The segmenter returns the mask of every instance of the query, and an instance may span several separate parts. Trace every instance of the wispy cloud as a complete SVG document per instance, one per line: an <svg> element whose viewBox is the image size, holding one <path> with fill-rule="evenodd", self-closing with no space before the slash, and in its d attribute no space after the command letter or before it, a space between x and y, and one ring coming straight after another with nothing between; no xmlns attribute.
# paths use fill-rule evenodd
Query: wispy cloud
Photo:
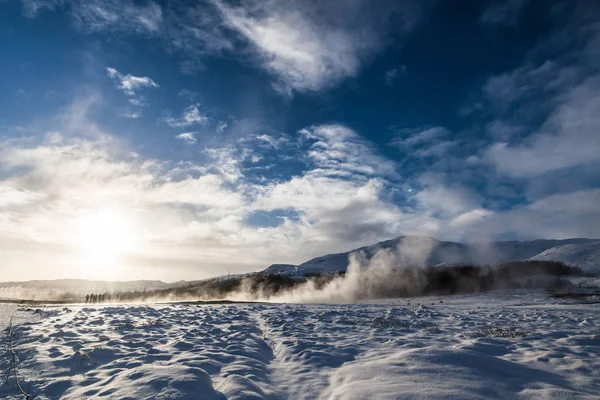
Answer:
<svg viewBox="0 0 600 400"><path fill-rule="evenodd" d="M106 69L108 77L112 79L118 89L122 91L128 98L128 105L123 112L120 113L120 116L131 119L139 119L143 114L143 109L146 105L145 98L138 93L142 88L155 88L159 87L150 77L144 77L134 76L130 74L124 75L112 67L107 67Z"/></svg>
<svg viewBox="0 0 600 400"><path fill-rule="evenodd" d="M403 129L399 130L398 135L393 139L392 144L396 146L404 148L409 147L409 148L420 144L436 141L449 135L450 131L446 128L437 126L435 127L429 127L421 129Z"/></svg>
<svg viewBox="0 0 600 400"><path fill-rule="evenodd" d="M221 0L213 0L222 14L224 22L250 43L258 61L266 69L278 78L277 86L283 91L316 91L336 85L344 78L355 76L371 55L385 46L385 37L392 32L404 33L412 27L418 18L420 10L414 2L379 2L377 7L372 7L368 1L330 1L326 3L270 0L266 1L243 1L232 7Z"/></svg>
<svg viewBox="0 0 600 400"><path fill-rule="evenodd" d="M222 133L227 129L228 125L228 123L223 121L219 121L216 128L216 133Z"/></svg>
<svg viewBox="0 0 600 400"><path fill-rule="evenodd" d="M276 150L280 149L282 145L288 143L289 139L285 137L278 137L278 138L265 134L260 134L262 135L257 135L253 138L259 141Z"/></svg>
<svg viewBox="0 0 600 400"><path fill-rule="evenodd" d="M136 90L147 87L154 88L160 87L152 79L148 77L144 77L134 76L130 74L124 75L115 69L111 67L107 67L106 70L109 77L117 84L117 88L123 91L126 95L130 96L134 96L136 94Z"/></svg>
<svg viewBox="0 0 600 400"><path fill-rule="evenodd" d="M23 11L25 15L31 18L36 16L38 12L45 10L53 10L58 7L62 7L67 2L64 0L21 0L23 7Z"/></svg>
<svg viewBox="0 0 600 400"><path fill-rule="evenodd" d="M574 168L600 168L596 154L600 146L600 136L596 134L600 126L600 120L597 116L600 112L600 73L589 65L600 65L600 56L597 51L597 44L600 40L600 30L597 24L575 12L574 20L559 31L560 41L542 43L542 49L534 49L525 64L507 73L490 78L484 87L484 95L491 100L491 108L496 114L492 127L503 128L501 133L507 133L505 128L511 129L506 135L491 135L496 141L485 152L485 159L494 165L499 172L514 177L532 179L549 173ZM557 54L552 60L536 61L539 56L549 52ZM578 38L574 42L561 40L565 38ZM517 104L519 112L511 112ZM514 131L520 133L515 138Z"/></svg>
<svg viewBox="0 0 600 400"><path fill-rule="evenodd" d="M143 114L141 110L134 110L130 111L127 111L120 114L123 117L131 119L137 119L141 117L142 117Z"/></svg>
<svg viewBox="0 0 600 400"><path fill-rule="evenodd" d="M600 97L597 93L600 89L600 75L588 79L561 96L561 103L554 111L539 131L534 133L523 141L512 143L501 142L493 144L487 151L486 156L497 167L499 171L517 177L533 177L550 171L554 171L586 164L600 166L598 155L600 147L600 136L598 132L600 125Z"/></svg>
<svg viewBox="0 0 600 400"><path fill-rule="evenodd" d="M187 107L179 118L174 118L169 116L164 118L164 120L169 126L179 128L186 127L194 125L206 125L208 122L208 118L205 114L201 114L197 104L194 104Z"/></svg>
<svg viewBox="0 0 600 400"><path fill-rule="evenodd" d="M195 136L197 132L185 132L180 134L176 135L176 138L183 141L188 144L195 144L197 141Z"/></svg>
<svg viewBox="0 0 600 400"><path fill-rule="evenodd" d="M367 177L371 176L390 177L396 176L395 163L377 154L372 145L354 131L343 125L334 124L309 127L299 132L311 143L307 153L308 158L317 168L314 173L327 176L348 176Z"/></svg>
<svg viewBox="0 0 600 400"><path fill-rule="evenodd" d="M522 11L528 0L493 0L485 9L481 16L481 22L486 24L495 25L513 25L517 23Z"/></svg>
<svg viewBox="0 0 600 400"><path fill-rule="evenodd" d="M401 65L400 67L393 68L389 70L386 71L384 75L384 81L388 86L392 86L398 78L406 72L406 67L405 65Z"/></svg>
<svg viewBox="0 0 600 400"><path fill-rule="evenodd" d="M452 150L459 145L460 141L452 138L452 132L446 128L437 126L438 127L428 127L416 129L400 129L395 138L391 141L391 145L397 148L409 158L423 158L434 157L436 158L449 157Z"/></svg>
<svg viewBox="0 0 600 400"><path fill-rule="evenodd" d="M209 0L193 4L174 2L164 8L153 1L139 3L132 0L119 1L115 0L23 0L25 14L32 17L43 10L51 10L61 7L67 8L76 26L85 32L114 31L148 35L158 38L171 50L179 50L185 58L181 63L183 73L194 74L205 68L202 58L208 54L234 53L238 57L250 58L258 65L270 72L275 78L274 87L284 93L320 91L337 85L346 78L354 77L373 56L388 45L390 35L400 40L418 21L422 11L430 2L381 0L375 8L366 0L317 2L312 0L301 2L289 0L245 0L233 3L221 0ZM391 74L402 73L402 66Z"/></svg>
<svg viewBox="0 0 600 400"><path fill-rule="evenodd" d="M77 27L85 31L117 30L138 33L152 34L160 30L163 17L162 8L152 0L147 1L141 4L132 0L22 0L25 16L34 17L43 10L53 10L59 7L69 8L69 13Z"/></svg>

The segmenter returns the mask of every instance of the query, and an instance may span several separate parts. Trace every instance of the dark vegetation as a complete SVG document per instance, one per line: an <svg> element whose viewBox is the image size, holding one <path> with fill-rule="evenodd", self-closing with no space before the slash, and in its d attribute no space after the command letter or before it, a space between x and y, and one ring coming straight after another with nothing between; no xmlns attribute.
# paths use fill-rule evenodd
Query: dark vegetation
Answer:
<svg viewBox="0 0 600 400"><path fill-rule="evenodd" d="M595 298L599 296L600 296L600 293L596 292L581 293L579 292L562 292L560 293L554 293L553 292L552 297L558 299L575 299L573 300L586 299Z"/></svg>
<svg viewBox="0 0 600 400"><path fill-rule="evenodd" d="M476 332L482 335L491 337L508 338L518 338L527 336L527 332L517 330L517 327L513 326L508 328L498 327L493 327L481 328Z"/></svg>
<svg viewBox="0 0 600 400"><path fill-rule="evenodd" d="M480 292L498 289L510 289L529 288L558 290L564 287L565 277L583 275L581 269L558 262L540 261L520 261L491 266L475 266L471 265L453 266L441 266L421 268L401 268L393 269L382 279L376 282L364 283L369 286L360 291L359 298L379 298L406 297L428 295L447 295ZM344 278L344 273L322 274L312 274L303 279L276 274L255 273L239 277L224 277L206 280L176 287L152 290L114 292L107 297L113 302L211 300L232 298L236 294L243 294L243 298L249 300L264 300L304 285L309 281L316 290L323 289L331 280Z"/></svg>

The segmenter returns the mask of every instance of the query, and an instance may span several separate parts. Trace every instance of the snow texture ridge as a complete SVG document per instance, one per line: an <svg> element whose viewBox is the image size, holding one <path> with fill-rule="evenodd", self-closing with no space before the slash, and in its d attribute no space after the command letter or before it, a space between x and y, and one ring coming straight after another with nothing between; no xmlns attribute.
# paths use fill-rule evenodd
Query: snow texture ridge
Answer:
<svg viewBox="0 0 600 400"><path fill-rule="evenodd" d="M78 306L39 309L34 313L41 319L23 323L15 328L15 349L19 358L19 372L22 385L36 400L97 398L126 399L380 399L598 399L600 395L600 326L597 317L597 304L578 304L549 298L543 294L516 292L510 294L495 292L468 296L436 297L345 305L298 305L254 304ZM0 399L20 399L19 392L10 377L0 388ZM0 369L6 370L8 359L0 358ZM0 340L0 351L5 352L6 340Z"/></svg>

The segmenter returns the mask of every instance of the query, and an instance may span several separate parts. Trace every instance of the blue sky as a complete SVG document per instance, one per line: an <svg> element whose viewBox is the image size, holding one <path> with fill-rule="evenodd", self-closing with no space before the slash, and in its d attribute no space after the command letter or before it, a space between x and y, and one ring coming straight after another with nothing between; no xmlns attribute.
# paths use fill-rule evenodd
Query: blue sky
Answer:
<svg viewBox="0 0 600 400"><path fill-rule="evenodd" d="M63 277L190 279L259 269L276 262L297 263L318 255L345 250L404 234L430 235L440 239L474 241L600 236L600 8L593 2L514 0L488 1L401 1L333 0L328 2L269 0L172 2L96 0L11 0L0 2L0 197L0 253L9 270L3 280Z"/></svg>

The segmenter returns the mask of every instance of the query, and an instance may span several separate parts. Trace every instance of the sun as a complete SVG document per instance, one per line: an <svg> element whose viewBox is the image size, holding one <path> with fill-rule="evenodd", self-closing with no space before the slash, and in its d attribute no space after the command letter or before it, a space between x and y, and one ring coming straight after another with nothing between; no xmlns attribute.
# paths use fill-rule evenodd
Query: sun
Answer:
<svg viewBox="0 0 600 400"><path fill-rule="evenodd" d="M127 214L117 209L104 208L84 213L79 216L76 222L75 239L77 246L83 254L87 265L95 269L94 275L108 277L122 264L124 255L133 249L136 237L133 221Z"/></svg>

